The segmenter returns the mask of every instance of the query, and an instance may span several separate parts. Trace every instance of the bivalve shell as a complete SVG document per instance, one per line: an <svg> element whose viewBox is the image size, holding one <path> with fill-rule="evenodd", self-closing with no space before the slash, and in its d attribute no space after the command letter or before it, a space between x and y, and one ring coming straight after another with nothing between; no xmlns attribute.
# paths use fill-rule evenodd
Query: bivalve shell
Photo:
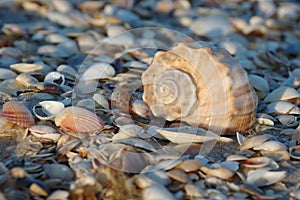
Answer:
<svg viewBox="0 0 300 200"><path fill-rule="evenodd" d="M300 115L300 108L295 105L289 102L279 101L275 101L277 102L273 102L269 104L268 103L267 109L266 109L269 114L291 114Z"/></svg>
<svg viewBox="0 0 300 200"><path fill-rule="evenodd" d="M279 87L279 88L273 91L269 94L268 94L264 100L265 103L267 103L279 101L285 101L298 104L300 103L300 94L296 89L288 87Z"/></svg>
<svg viewBox="0 0 300 200"><path fill-rule="evenodd" d="M68 107L63 109L55 118L55 123L56 125L61 127L64 131L75 133L75 132L80 133L95 133L101 130L104 126L104 122L99 118L98 118L96 114L86 109L79 107L74 106L72 107Z"/></svg>
<svg viewBox="0 0 300 200"><path fill-rule="evenodd" d="M41 65L37 64L21 63L16 63L18 64L14 64L10 66L10 69L18 73L22 73L39 74L43 74L45 71L44 67Z"/></svg>
<svg viewBox="0 0 300 200"><path fill-rule="evenodd" d="M1 114L1 116L5 118L9 121L14 123L22 127L29 127L33 126L35 122L32 114L28 108L23 104L19 102L15 101L10 101L3 104L3 108Z"/></svg>
<svg viewBox="0 0 300 200"><path fill-rule="evenodd" d="M54 119L55 116L64 108L64 104L60 102L56 101L44 101L40 102L33 107L33 112L37 118L41 119L42 120L47 120ZM43 116L40 112L39 114L37 108L39 106L41 106L42 109L41 110L43 114Z"/></svg>

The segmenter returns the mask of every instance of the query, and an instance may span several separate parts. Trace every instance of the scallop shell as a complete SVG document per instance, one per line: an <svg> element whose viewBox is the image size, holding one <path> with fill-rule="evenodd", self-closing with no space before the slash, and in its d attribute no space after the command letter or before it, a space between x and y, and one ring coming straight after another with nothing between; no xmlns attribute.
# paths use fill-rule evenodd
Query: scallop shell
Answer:
<svg viewBox="0 0 300 200"><path fill-rule="evenodd" d="M77 133L94 133L99 131L103 128L104 124L104 122L99 118L98 118L96 114L86 109L79 107L74 106L72 107L68 107L63 109L55 118L55 122L56 126L59 126L64 130L68 132Z"/></svg>
<svg viewBox="0 0 300 200"><path fill-rule="evenodd" d="M28 108L23 104L19 102L15 101L10 101L3 104L3 108L1 114L1 116L8 120L9 121L14 123L22 127L29 127L33 126L35 122L32 114Z"/></svg>
<svg viewBox="0 0 300 200"><path fill-rule="evenodd" d="M168 51L160 51L155 54L153 61L149 68L143 73L142 80L144 87L144 91L143 98L150 108L155 117L163 117L167 120L171 121L176 120L181 120L186 122L193 126L201 127L220 134L227 134L237 132L244 132L251 129L255 121L255 117L258 99L248 79L246 71L226 51L203 43L196 42L187 44L180 44Z"/></svg>

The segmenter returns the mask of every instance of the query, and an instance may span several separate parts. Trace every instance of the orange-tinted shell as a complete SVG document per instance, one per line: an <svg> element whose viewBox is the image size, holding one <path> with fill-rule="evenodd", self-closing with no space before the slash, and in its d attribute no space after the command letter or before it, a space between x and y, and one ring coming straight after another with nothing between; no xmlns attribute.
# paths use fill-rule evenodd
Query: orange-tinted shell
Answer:
<svg viewBox="0 0 300 200"><path fill-rule="evenodd" d="M222 134L234 133L238 131L243 132L250 130L254 124L258 99L252 87L249 82L246 71L240 65L237 61L232 58L228 52L210 45L198 42L185 44L182 43L167 51L160 51L156 53L152 62L148 69L142 74L142 80L144 87L143 99L148 105L155 116L164 118L170 121L177 120L185 121L191 125L200 127Z"/></svg>
<svg viewBox="0 0 300 200"><path fill-rule="evenodd" d="M7 120L3 117L0 117L0 132L2 132L10 129L15 125L13 123Z"/></svg>
<svg viewBox="0 0 300 200"><path fill-rule="evenodd" d="M34 118L32 114L28 108L23 104L20 102L14 101L10 101L3 104L3 108L1 114L1 116L8 120L9 121L18 125L22 127L26 127L27 128L33 126L35 123Z"/></svg>
<svg viewBox="0 0 300 200"><path fill-rule="evenodd" d="M98 118L96 114L86 109L79 107L74 106L72 107L68 107L63 109L55 118L55 123L56 125L61 127L64 131L74 133L95 133L101 130L104 126L104 122L100 119Z"/></svg>

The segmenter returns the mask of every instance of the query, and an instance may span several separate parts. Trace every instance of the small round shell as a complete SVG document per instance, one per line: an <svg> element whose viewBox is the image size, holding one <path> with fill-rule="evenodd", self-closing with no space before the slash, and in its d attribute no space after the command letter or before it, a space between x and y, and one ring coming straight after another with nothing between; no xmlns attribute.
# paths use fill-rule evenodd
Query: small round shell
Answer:
<svg viewBox="0 0 300 200"><path fill-rule="evenodd" d="M60 127L64 130L68 132L77 133L92 133L99 132L104 126L104 122L100 119L98 118L96 114L86 109L79 107L74 106L72 107L68 107L62 110L55 118L55 124Z"/></svg>
<svg viewBox="0 0 300 200"><path fill-rule="evenodd" d="M15 101L10 101L3 104L3 109L0 115L9 121L14 123L22 127L29 127L33 126L35 122L32 114L28 108L23 104L19 102Z"/></svg>

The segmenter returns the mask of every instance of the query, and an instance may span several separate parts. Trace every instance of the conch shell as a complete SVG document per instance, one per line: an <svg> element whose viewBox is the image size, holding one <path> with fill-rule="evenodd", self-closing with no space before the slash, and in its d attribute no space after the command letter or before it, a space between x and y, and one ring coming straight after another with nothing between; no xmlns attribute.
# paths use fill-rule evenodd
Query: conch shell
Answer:
<svg viewBox="0 0 300 200"><path fill-rule="evenodd" d="M156 53L152 62L148 69L142 74L142 80L144 88L143 99L149 106L154 116L158 117L162 117L170 121L179 120L184 121L193 126L201 127L219 134L232 134L236 132L243 132L251 130L255 120L256 111L258 99L248 79L246 71L242 68L238 62L234 60L226 50L217 48L210 45L198 42L185 44L181 43L167 51L160 51Z"/></svg>

